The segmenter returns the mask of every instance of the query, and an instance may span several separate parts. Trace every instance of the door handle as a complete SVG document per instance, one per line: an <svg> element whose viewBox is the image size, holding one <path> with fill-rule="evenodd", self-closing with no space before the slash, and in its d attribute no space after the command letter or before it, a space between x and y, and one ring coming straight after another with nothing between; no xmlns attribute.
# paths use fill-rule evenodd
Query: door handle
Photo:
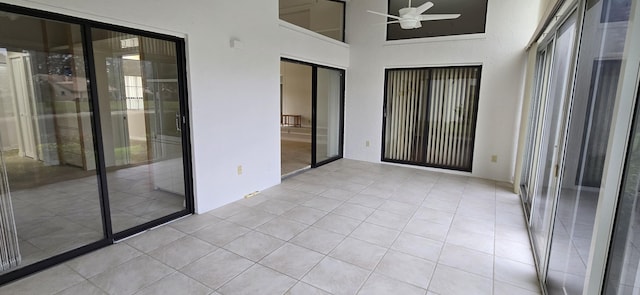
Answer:
<svg viewBox="0 0 640 295"><path fill-rule="evenodd" d="M175 118L176 130L181 132L180 122L181 120L180 121L181 116L180 116L179 112L176 112L175 114Z"/></svg>

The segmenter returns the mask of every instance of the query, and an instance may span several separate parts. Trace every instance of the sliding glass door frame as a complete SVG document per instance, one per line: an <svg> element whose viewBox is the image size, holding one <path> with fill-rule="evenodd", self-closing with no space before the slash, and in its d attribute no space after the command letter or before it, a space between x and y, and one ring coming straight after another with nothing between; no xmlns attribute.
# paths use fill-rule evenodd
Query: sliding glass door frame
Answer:
<svg viewBox="0 0 640 295"><path fill-rule="evenodd" d="M345 103L344 99L345 87L345 70L327 66L286 58L282 57L281 61L309 66L312 70L311 105L311 121L312 125L311 136L311 168L316 168L339 159L343 158L344 142L344 107ZM318 125L318 68L331 70L339 72L340 76L340 100L339 105L340 109L339 114L339 128L338 153L337 155L324 160L318 161L317 159L318 131L317 133Z"/></svg>
<svg viewBox="0 0 640 295"><path fill-rule="evenodd" d="M592 247L587 267L588 271L585 283L585 294L589 295L604 294L605 281L611 248L613 241L614 228L619 221L617 212L625 177L626 162L630 152L633 122L635 116L636 104L640 103L640 55L640 22L637 18L633 21L629 20L626 35L624 51L622 58L623 62L620 75L614 110L614 115L609 136L607 151L601 189L599 194L591 247ZM630 15L640 15L640 1L633 0L630 9Z"/></svg>
<svg viewBox="0 0 640 295"><path fill-rule="evenodd" d="M527 225L529 231L534 259L538 273L539 282L542 289L546 291L546 285L553 231L556 220L558 201L567 151L567 144L576 77L576 73L578 62L577 50L581 36L582 10L578 8L577 3L567 5L565 12L548 31L547 36L538 43L537 48L533 89L527 134L528 142L525 150L525 158L522 173L523 177L520 183L522 203L526 213ZM574 16L576 29L572 42L572 46L568 60L567 84L559 86L564 88L561 97L556 97L559 109L557 121L549 124L555 124L557 129L555 134L549 134L547 140L554 142L555 150L548 151L543 155L543 145L548 147L549 142L544 142L544 132L554 130L550 125L547 131L544 124L553 111L550 105L553 93L551 88L554 70L558 65L554 64L557 52L556 47L561 28L570 21ZM546 196L552 200L544 200L549 207L540 212L537 203L541 201L536 192L545 178L545 165L550 165L548 182L550 182ZM539 230L544 236L542 241L534 232L534 225L535 217L540 214L544 214L543 227ZM545 164L548 158L552 159L552 163ZM538 245L536 241L543 242Z"/></svg>
<svg viewBox="0 0 640 295"><path fill-rule="evenodd" d="M482 78L482 74L483 66L480 64L468 64L470 65L456 66L413 67L401 68L385 68L384 95L382 116L382 144L380 157L381 161L385 162L425 167L460 171L465 172L472 172L473 166L475 146L477 120ZM387 134L387 127L389 123L390 117L389 111L392 98L389 97L389 77L393 71L404 70L424 70L429 73L426 76L427 82L424 90L426 97L424 104L427 111L431 108L434 103L431 98L433 74L439 70L466 69L477 71L477 83L474 96L475 110L471 111L467 115L473 118L473 122L469 127L470 139L468 161L470 167L465 167L445 165L429 163L426 158L422 161L403 160L393 159L386 156L387 151L386 146L387 139L392 137L392 134ZM423 133L419 134L421 137L420 141L426 146L429 139L428 137L431 126L431 121L430 114L426 113L425 122Z"/></svg>
<svg viewBox="0 0 640 295"><path fill-rule="evenodd" d="M103 217L105 230L107 234L107 239L116 241L187 215L192 214L195 208L194 204L192 178L190 133L188 111L188 100L186 82L186 52L184 39L172 36L114 25L102 23L90 23L83 26L86 47L85 57L87 61L87 72L91 81L97 81L95 67L89 66L95 63L94 54L87 54L93 52L91 29L101 29L132 34L174 42L176 46L176 53L178 65L178 81L180 96L179 104L180 108L180 125L182 132L181 140L182 144L185 192L185 209L113 234L109 202L109 194L104 153L103 134L99 124L100 120L100 110L97 84L89 82L91 97L91 105L95 117L92 125L98 149L98 165L102 197L103 209L107 214Z"/></svg>
<svg viewBox="0 0 640 295"><path fill-rule="evenodd" d="M535 143L538 137L538 124L540 120L540 103L548 85L548 76L550 69L550 57L551 53L548 53L548 44L538 46L536 53L536 67L534 77L534 88L532 94L531 105L529 115L530 120L527 129L527 138L528 143L525 149L525 156L520 186L521 188L522 201L524 206L527 223L529 225L531 220L530 219L533 207L532 202L533 195L532 188L535 186L537 166L538 164L536 160L540 146Z"/></svg>
<svg viewBox="0 0 640 295"><path fill-rule="evenodd" d="M21 267L0 276L0 285L4 284L69 260L112 244L116 241L170 221L179 217L194 213L194 207L192 179L191 151L188 104L186 77L186 55L184 39L178 37L94 21L76 17L2 3L0 3L0 11L18 14L81 26L84 64L84 70L87 75L87 88L90 95L89 104L91 128L93 135L93 144L96 152L94 156L96 161L97 187L100 197L100 211L103 230L103 238L99 240ZM185 209L114 234L110 214L110 206L108 193L104 143L101 128L99 101L96 79L91 31L93 28L103 29L127 33L174 42L176 46L180 103L180 125L182 132L181 141L183 148L183 158L185 193Z"/></svg>
<svg viewBox="0 0 640 295"><path fill-rule="evenodd" d="M312 72L312 148L311 167L314 168L321 166L339 159L343 157L344 133L344 103L345 81L345 71L341 69L338 69L326 66L317 65L313 65ZM317 157L318 135L318 68L331 70L339 72L340 78L340 98L339 105L340 109L339 114L339 128L338 132L339 136L338 143L338 153L336 156L330 157L324 160L318 161Z"/></svg>

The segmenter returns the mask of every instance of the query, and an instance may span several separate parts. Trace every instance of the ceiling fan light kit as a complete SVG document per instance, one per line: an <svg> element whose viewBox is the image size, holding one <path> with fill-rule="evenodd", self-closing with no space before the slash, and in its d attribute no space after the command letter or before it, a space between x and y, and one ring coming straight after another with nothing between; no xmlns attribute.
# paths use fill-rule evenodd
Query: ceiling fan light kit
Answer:
<svg viewBox="0 0 640 295"><path fill-rule="evenodd" d="M417 7L411 7L411 0L409 0L408 6L400 9L399 12L399 16L392 15L368 10L368 12L394 19L394 21L387 22L387 24L399 23L402 29L415 29L422 27L421 21L425 21L455 19L461 16L461 14L422 14L434 6L434 4L429 1Z"/></svg>

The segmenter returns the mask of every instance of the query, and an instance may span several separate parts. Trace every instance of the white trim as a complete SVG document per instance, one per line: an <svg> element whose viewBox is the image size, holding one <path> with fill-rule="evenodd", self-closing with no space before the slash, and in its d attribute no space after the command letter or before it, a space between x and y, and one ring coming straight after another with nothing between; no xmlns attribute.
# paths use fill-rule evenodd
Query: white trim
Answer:
<svg viewBox="0 0 640 295"><path fill-rule="evenodd" d="M477 33L475 34L466 34L458 35L442 36L434 37L414 38L398 40L393 40L385 41L384 46L394 46L403 45L420 44L424 44L440 42L463 41L482 39L487 39L487 33Z"/></svg>
<svg viewBox="0 0 640 295"><path fill-rule="evenodd" d="M304 62L312 64L319 66L322 66L329 67L346 71L349 69L343 65L334 64L307 58L297 56L289 54L281 53L280 55L281 59L283 58L301 62Z"/></svg>
<svg viewBox="0 0 640 295"><path fill-rule="evenodd" d="M346 48L351 47L347 43L328 37L310 30L290 23L280 19L278 20L280 28L286 29L307 35L314 38Z"/></svg>
<svg viewBox="0 0 640 295"><path fill-rule="evenodd" d="M55 13L78 18L119 26L120 26L162 34L173 36L186 39L186 33L153 26L145 25L145 24L127 21L115 18L108 17L83 11L66 8L61 8L57 6L46 4L31 0L24 0L20 1L12 0L2 1L8 4Z"/></svg>
<svg viewBox="0 0 640 295"><path fill-rule="evenodd" d="M456 63L444 63L440 64L436 63L424 64L414 64L416 63L401 65L403 64L393 65L385 65L384 69L403 69L426 68L435 68L446 67L469 66L484 66L483 62L458 62Z"/></svg>

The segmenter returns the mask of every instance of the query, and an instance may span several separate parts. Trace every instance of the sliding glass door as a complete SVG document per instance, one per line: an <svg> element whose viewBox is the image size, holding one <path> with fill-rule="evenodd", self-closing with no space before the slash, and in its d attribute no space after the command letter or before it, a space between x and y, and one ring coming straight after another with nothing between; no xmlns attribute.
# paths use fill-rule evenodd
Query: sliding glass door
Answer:
<svg viewBox="0 0 640 295"><path fill-rule="evenodd" d="M290 175L305 169L317 167L342 157L343 141L344 93L344 70L296 61L282 59L281 64L281 164L282 175Z"/></svg>
<svg viewBox="0 0 640 295"><path fill-rule="evenodd" d="M527 203L527 194L531 196L530 230L540 279L546 294L595 294L603 279L597 276L603 272L606 250L601 246L606 243L610 233L603 229L613 219L600 212L612 212L613 193L620 185L610 179L617 179L619 167L611 168L625 152L619 149L620 132L611 131L614 123L628 127L625 117L631 111L619 105L630 106L629 81L633 81L633 87L637 87L637 42L628 40L629 36L636 36L629 31L632 1L616 1L596 0L564 4L555 15L567 15L566 19L556 19L557 23L547 29L546 38L539 42L538 69L535 94L530 117L529 139L526 166L523 175L523 203ZM606 294L636 294L640 289L635 283L638 277L637 266L639 261L632 230L636 198L637 182L634 163L635 132L631 139L622 198L619 206L617 226L610 256ZM631 54L635 59L625 59L625 54ZM550 66L544 65L551 59Z"/></svg>
<svg viewBox="0 0 640 295"><path fill-rule="evenodd" d="M180 38L108 25L4 4L0 6L0 284L62 262L131 235L193 212L191 186L184 64L184 41Z"/></svg>
<svg viewBox="0 0 640 295"><path fill-rule="evenodd" d="M542 116L538 143L540 147L537 157L538 161L536 180L532 192L532 208L530 224L533 240L533 244L542 276L546 273L548 258L548 249L550 245L550 232L554 219L557 193L559 188L560 171L564 149L565 126L567 119L564 115L564 109L571 90L570 86L572 79L571 75L574 64L572 60L576 30L576 18L575 14L565 21L547 47L546 54L552 52L548 86L548 90L540 92L547 95L540 99L540 108Z"/></svg>
<svg viewBox="0 0 640 295"><path fill-rule="evenodd" d="M313 144L314 150L312 160L313 166L317 166L342 156L342 126L343 110L342 105L344 89L343 71L334 69L318 67L316 69L316 80L314 110L314 129Z"/></svg>
<svg viewBox="0 0 640 295"><path fill-rule="evenodd" d="M604 294L640 294L640 246L640 208L640 167L640 83L636 91L636 105L633 126L630 133L629 146L622 181L616 216L616 223L614 227L604 286Z"/></svg>
<svg viewBox="0 0 640 295"><path fill-rule="evenodd" d="M542 119L543 112L540 112L541 107L541 103L546 96L549 80L548 78L551 68L553 42L537 52L536 62L535 79L535 83L529 116L530 120L527 132L527 143L525 154L520 186L522 198L527 220L530 221L533 202L533 191L535 184L539 163L538 159L540 148L540 140L541 136L539 123Z"/></svg>
<svg viewBox="0 0 640 295"><path fill-rule="evenodd" d="M101 29L92 29L92 41L95 64L105 159L113 232L120 232L170 214L185 210L186 205L183 167L182 124L178 78L179 74L176 43L169 41L132 34Z"/></svg>
<svg viewBox="0 0 640 295"><path fill-rule="evenodd" d="M402 69L387 69L386 74L386 84L384 114L383 122L384 126L382 161L409 164L465 171L472 171L474 145L481 70L481 66L462 66L460 67Z"/></svg>
<svg viewBox="0 0 640 295"><path fill-rule="evenodd" d="M11 240L0 239L4 247L16 249L11 255L1 255L0 263L5 271L14 270L107 238L104 230L95 157L97 147L92 129L94 114L91 104L92 95L87 87L87 80L85 50L82 37L83 26L12 13L11 17L0 17L0 78L0 147L1 181L5 182L2 198L0 229L7 231L0 236L17 237Z"/></svg>

